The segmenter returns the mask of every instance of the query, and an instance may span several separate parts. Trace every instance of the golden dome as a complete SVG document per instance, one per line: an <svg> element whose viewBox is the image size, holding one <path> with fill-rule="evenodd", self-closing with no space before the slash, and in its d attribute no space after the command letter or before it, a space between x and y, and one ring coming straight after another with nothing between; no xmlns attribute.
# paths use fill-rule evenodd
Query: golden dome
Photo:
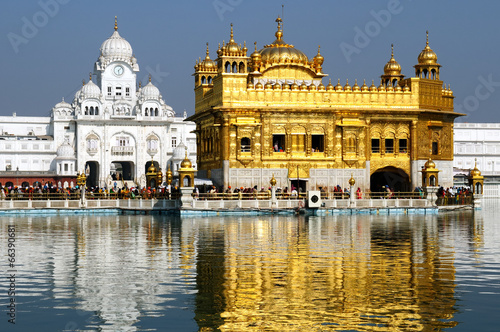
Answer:
<svg viewBox="0 0 500 332"><path fill-rule="evenodd" d="M263 86L261 82L258 82L255 86L256 89L263 89Z"/></svg>
<svg viewBox="0 0 500 332"><path fill-rule="evenodd" d="M235 53L240 51L240 47L238 45L235 41L233 36L233 25L231 22L231 25L230 40L226 46L226 50L231 53Z"/></svg>
<svg viewBox="0 0 500 332"><path fill-rule="evenodd" d="M470 176L475 177L479 177L481 176L481 172L480 171L477 167L477 158L475 161L475 165L474 169L470 171Z"/></svg>
<svg viewBox="0 0 500 332"><path fill-rule="evenodd" d="M433 169L437 166L435 164L430 157L429 157L428 161L424 164L425 169Z"/></svg>
<svg viewBox="0 0 500 332"><path fill-rule="evenodd" d="M276 33L275 32L276 40L272 44L266 45L259 52L261 56L263 64L264 63L278 64L291 63L306 65L310 64L307 56L301 51L297 49L292 45L285 43L282 39L283 34L282 27L282 20L279 16L276 21L278 24L278 29Z"/></svg>
<svg viewBox="0 0 500 332"><path fill-rule="evenodd" d="M348 182L350 186L354 186L355 184L355 178L354 180L353 175L351 172L351 177Z"/></svg>
<svg viewBox="0 0 500 332"><path fill-rule="evenodd" d="M429 47L428 36L428 30L426 33L426 46L421 52L418 57L418 63L421 64L437 64L437 56L435 52Z"/></svg>
<svg viewBox="0 0 500 332"><path fill-rule="evenodd" d="M331 78L329 81L329 83L326 88L327 91L333 91L335 89L331 82Z"/></svg>
<svg viewBox="0 0 500 332"><path fill-rule="evenodd" d="M215 61L211 60L210 56L209 55L209 51L208 42L205 44L207 45L206 50L206 56L202 62L200 57L200 61L197 60L195 67L194 67L196 71L216 71L217 67Z"/></svg>
<svg viewBox="0 0 500 332"><path fill-rule="evenodd" d="M322 65L324 61L324 57L320 54L320 46L318 46L318 52L316 56L315 56L313 60L314 60L314 63L319 65L320 66Z"/></svg>
<svg viewBox="0 0 500 332"><path fill-rule="evenodd" d="M352 87L352 90L355 91L360 91L360 88L358 84L357 83L357 79L355 79L355 83Z"/></svg>
<svg viewBox="0 0 500 332"><path fill-rule="evenodd" d="M361 87L361 91L365 92L369 90L368 85L367 87L366 82L364 79L363 84Z"/></svg>
<svg viewBox="0 0 500 332"><path fill-rule="evenodd" d="M369 88L370 91L374 92L378 91L377 87L374 85L374 80L372 80L372 83L370 87Z"/></svg>
<svg viewBox="0 0 500 332"><path fill-rule="evenodd" d="M313 83L311 83L308 88L311 92L312 91L317 90L317 86Z"/></svg>
<svg viewBox="0 0 500 332"><path fill-rule="evenodd" d="M150 167L148 169L148 173L152 174L153 173L157 173L157 170L152 160Z"/></svg>
<svg viewBox="0 0 500 332"><path fill-rule="evenodd" d="M335 91L343 91L343 88L341 84L340 83L340 79L338 79L338 82L336 86L335 87Z"/></svg>
<svg viewBox="0 0 500 332"><path fill-rule="evenodd" d="M257 42L255 42L254 45L255 45L255 49L253 53L251 55L251 60L253 65L254 71L258 71L259 66L262 60L262 59L261 55L257 49Z"/></svg>
<svg viewBox="0 0 500 332"><path fill-rule="evenodd" d="M344 87L344 90L347 91L351 91L351 87L348 82L348 79L346 79L346 83Z"/></svg>
<svg viewBox="0 0 500 332"><path fill-rule="evenodd" d="M401 75L401 67L399 63L394 59L393 48L393 44L391 44L391 58L384 67L384 74L387 75Z"/></svg>
<svg viewBox="0 0 500 332"><path fill-rule="evenodd" d="M246 56L247 49L245 45L242 49L241 45L237 44L234 39L233 29L233 25L231 22L231 27L230 38L229 42L226 45L224 41L223 42L222 48L219 47L217 51L218 56Z"/></svg>
<svg viewBox="0 0 500 332"><path fill-rule="evenodd" d="M326 89L323 83L321 81L320 84L318 86L318 90L321 91L325 91Z"/></svg>
<svg viewBox="0 0 500 332"><path fill-rule="evenodd" d="M205 67L210 68L216 67L216 66L215 62L210 59L209 52L209 45L207 41L206 46L207 46L206 51L206 56L203 62L205 66Z"/></svg>
<svg viewBox="0 0 500 332"><path fill-rule="evenodd" d="M379 84L378 91L381 92L385 92L386 90L385 86L381 80L380 86Z"/></svg>
<svg viewBox="0 0 500 332"><path fill-rule="evenodd" d="M181 162L180 167L183 168L192 168L192 164L190 160L188 158L187 146L186 148L185 155L185 159Z"/></svg>
<svg viewBox="0 0 500 332"><path fill-rule="evenodd" d="M267 82L264 87L266 89L272 89L273 87L273 85L269 82Z"/></svg>
<svg viewBox="0 0 500 332"><path fill-rule="evenodd" d="M275 187L274 186L276 185L277 181L274 176L274 172L273 175L270 181L271 186Z"/></svg>

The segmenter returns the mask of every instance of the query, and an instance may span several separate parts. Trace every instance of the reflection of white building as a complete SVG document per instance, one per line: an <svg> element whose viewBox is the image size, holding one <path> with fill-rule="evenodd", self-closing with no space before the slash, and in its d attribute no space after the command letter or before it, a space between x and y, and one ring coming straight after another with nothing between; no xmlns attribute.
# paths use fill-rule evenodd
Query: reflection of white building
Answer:
<svg viewBox="0 0 500 332"><path fill-rule="evenodd" d="M455 123L454 128L454 161L453 165L454 169L455 184L460 185L465 182L470 169L474 168L477 161L477 166L484 178L484 197L500 197L500 123Z"/></svg>
<svg viewBox="0 0 500 332"><path fill-rule="evenodd" d="M150 80L145 86L137 85L137 76L139 66L129 43L119 35L117 26L115 22L115 30L111 36L101 44L100 53L88 82L84 82L71 104L63 100L53 108L50 117L0 117L0 180L5 184L10 176L20 176L29 171L31 175L38 173L40 178L32 177L30 185L44 177L76 176L76 172L87 171L89 186L109 186L115 177L142 186L146 184L145 174L152 161L166 173L167 164L174 162L172 159L176 146L182 142L187 148L189 157L194 163L196 159L196 138L192 132L195 128L194 123L184 121L186 114L177 118L172 108L166 104L158 88ZM175 176L175 163L172 168Z"/></svg>

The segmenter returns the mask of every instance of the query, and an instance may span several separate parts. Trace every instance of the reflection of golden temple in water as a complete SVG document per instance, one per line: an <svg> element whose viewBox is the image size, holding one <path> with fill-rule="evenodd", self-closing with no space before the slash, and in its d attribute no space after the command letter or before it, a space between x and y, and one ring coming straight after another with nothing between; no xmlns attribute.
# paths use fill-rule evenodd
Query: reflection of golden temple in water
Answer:
<svg viewBox="0 0 500 332"><path fill-rule="evenodd" d="M423 218L419 216L341 216L302 218L280 216L244 218L185 218L181 221L167 217L133 216L16 218L17 232L23 235L22 248L23 275L36 270L37 278L30 278L24 293L43 294L49 292L54 299L90 315L87 328L106 330L136 331L138 322L148 317L161 317L186 305L174 301L175 294L187 294L192 300L188 306L194 306L194 320L202 331L299 331L332 330L383 331L430 331L455 326L455 247L468 243L481 248L483 241L482 224L474 224L469 214L464 213L449 219L448 215ZM0 225L5 228L6 219L2 219Z"/></svg>
<svg viewBox="0 0 500 332"><path fill-rule="evenodd" d="M380 189L380 184L389 184L398 191L410 191L421 184L419 172L426 161L432 157L440 171L441 185L452 187L453 135L453 120L462 114L454 112L452 91L440 79L440 66L437 62L437 56L427 43L418 56L414 76L406 78L393 54L383 69L380 85L351 82L324 85L323 58L318 47L317 55L309 59L306 54L284 41L282 21L279 17L275 41L259 50L256 42L254 52L247 56L248 48L237 43L231 26L230 40L218 47L216 60L210 58L208 44L205 57L195 64L195 114L188 119L196 123L198 170L199 177L209 177L220 186L267 187L273 173L280 187L290 186L290 181L298 181L302 189L313 190L339 185L346 187L352 172L362 190Z"/></svg>
<svg viewBox="0 0 500 332"><path fill-rule="evenodd" d="M258 222L246 222L244 218L224 226L225 253L209 253L206 260L201 258L204 250L200 248L197 264L199 271L209 272L198 280L199 297L212 291L221 293L211 295L211 305L205 301L203 308L198 305L196 319L202 331L313 331L336 330L377 331L434 331L457 325L452 319L455 312L454 281L454 252L452 248L440 248L435 219L423 222L422 226L413 227L400 225L397 220L377 222L373 217L334 220L310 219L296 222L291 218L264 219ZM222 260L225 264L222 270L218 266ZM220 230L214 229L213 234L220 234Z"/></svg>

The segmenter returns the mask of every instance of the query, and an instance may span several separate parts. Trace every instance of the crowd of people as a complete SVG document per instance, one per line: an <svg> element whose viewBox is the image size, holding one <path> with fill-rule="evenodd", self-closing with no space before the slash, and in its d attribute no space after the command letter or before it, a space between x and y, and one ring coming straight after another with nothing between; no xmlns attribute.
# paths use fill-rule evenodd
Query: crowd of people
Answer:
<svg viewBox="0 0 500 332"><path fill-rule="evenodd" d="M128 188L126 184L121 188L117 187L115 181L115 185L109 188L105 187L86 187L86 199L177 199L180 195L180 189L176 186L169 189L163 186L158 188L150 187L136 187ZM20 187L16 186L0 186L0 199L81 199L82 190L77 186L64 188L48 182L39 186ZM192 196L196 199L270 199L272 194L271 187L238 187L233 189L230 185L226 188L213 186L196 186L193 191ZM438 205L467 204L467 199L472 196L471 188L461 187L446 188L440 187L437 192ZM355 199L372 198L382 198L386 199L399 198L424 198L424 190L420 187L415 188L413 194L396 192L388 186L383 186L380 192L374 193L365 193L358 187L355 193ZM351 194L348 189L337 185L330 190L324 187L319 187L322 199L348 199ZM292 199L305 198L305 192L299 187L293 185L289 188L276 187L276 199Z"/></svg>
<svg viewBox="0 0 500 332"><path fill-rule="evenodd" d="M124 187L113 186L108 189L107 187L86 187L85 194L87 199L150 199L154 198L159 199L164 199L177 198L180 193L178 187L174 187L170 190L166 187L153 188L151 187L144 187L140 188L136 187L129 188L126 184ZM82 189L78 185L73 187L63 187L57 186L50 182L48 182L40 186L31 186L27 187L15 186L0 186L0 199L40 199L81 199Z"/></svg>

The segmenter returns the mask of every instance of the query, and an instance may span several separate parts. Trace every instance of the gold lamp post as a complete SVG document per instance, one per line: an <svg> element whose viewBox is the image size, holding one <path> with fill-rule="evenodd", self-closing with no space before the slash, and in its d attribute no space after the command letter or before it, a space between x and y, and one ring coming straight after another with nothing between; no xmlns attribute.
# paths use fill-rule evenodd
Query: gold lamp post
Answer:
<svg viewBox="0 0 500 332"><path fill-rule="evenodd" d="M270 183L271 187L271 206L272 208L277 207L276 191L276 187L277 181L274 176L274 172L272 176L272 177L269 183Z"/></svg>
<svg viewBox="0 0 500 332"><path fill-rule="evenodd" d="M353 176L353 173L351 173L351 177L348 182L350 186L350 193L349 199L351 207L352 206L355 204L354 190L354 186L356 182Z"/></svg>

